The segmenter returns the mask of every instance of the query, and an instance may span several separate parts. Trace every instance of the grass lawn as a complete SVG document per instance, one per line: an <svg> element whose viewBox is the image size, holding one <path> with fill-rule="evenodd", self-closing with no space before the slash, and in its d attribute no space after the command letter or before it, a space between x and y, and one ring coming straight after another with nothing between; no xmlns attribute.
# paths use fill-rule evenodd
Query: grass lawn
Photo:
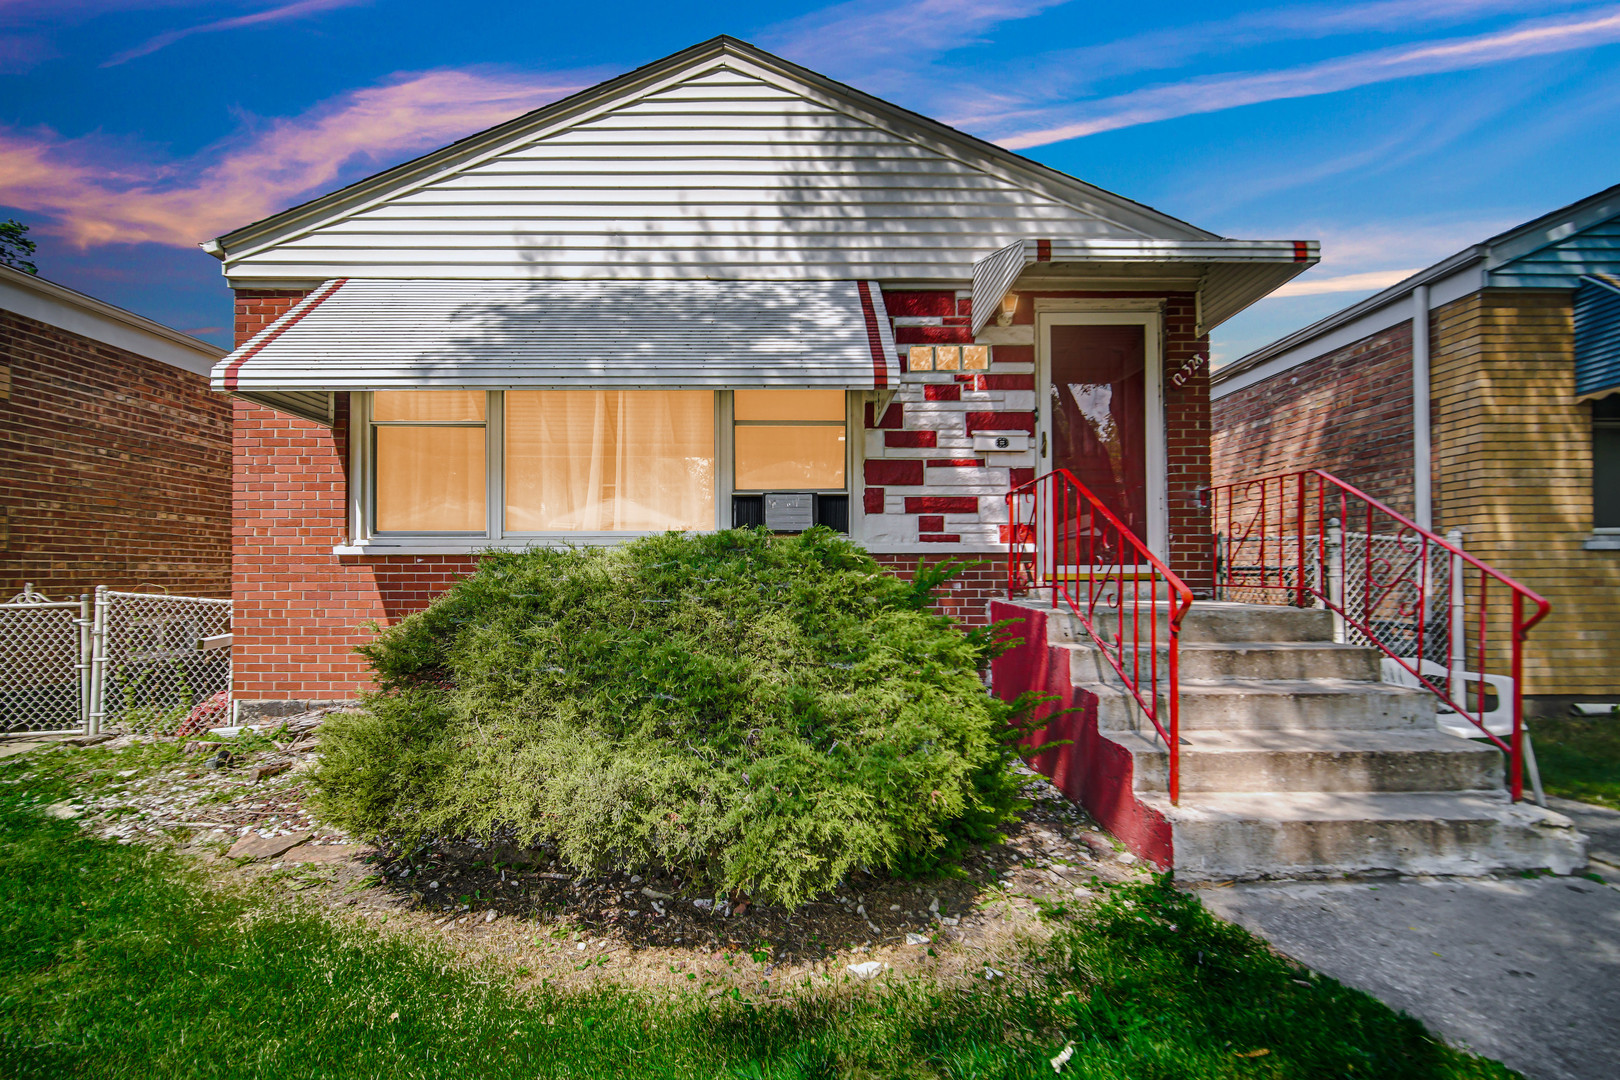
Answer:
<svg viewBox="0 0 1620 1080"><path fill-rule="evenodd" d="M1548 793L1620 810L1620 719L1601 718L1585 720L1548 719L1531 721L1529 725L1545 789Z"/></svg>
<svg viewBox="0 0 1620 1080"><path fill-rule="evenodd" d="M672 1077L781 1078L1031 1077L1055 1075L1048 1059L1072 1042L1064 1077L1506 1077L1503 1066L1449 1049L1371 998L1301 971L1164 883L1116 887L1093 908L1049 913L1060 929L1020 979L987 979L972 992L880 979L807 989L788 1004L759 1006L722 997L657 998L618 990L583 993L517 989L517 970L455 961L438 944L298 909L249 891L221 891L179 854L100 840L40 811L71 793L66 773L43 768L33 754L0 763L0 1074L9 1077Z"/></svg>

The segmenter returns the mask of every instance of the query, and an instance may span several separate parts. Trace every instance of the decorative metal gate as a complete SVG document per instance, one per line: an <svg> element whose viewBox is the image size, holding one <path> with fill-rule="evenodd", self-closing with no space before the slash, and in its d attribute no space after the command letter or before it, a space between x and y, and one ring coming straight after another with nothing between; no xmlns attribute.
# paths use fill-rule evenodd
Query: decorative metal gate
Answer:
<svg viewBox="0 0 1620 1080"><path fill-rule="evenodd" d="M88 595L71 602L53 602L30 587L0 608L0 733L98 733L104 730L172 734L198 704L229 690L231 675L231 600L121 592L98 586L93 606Z"/></svg>

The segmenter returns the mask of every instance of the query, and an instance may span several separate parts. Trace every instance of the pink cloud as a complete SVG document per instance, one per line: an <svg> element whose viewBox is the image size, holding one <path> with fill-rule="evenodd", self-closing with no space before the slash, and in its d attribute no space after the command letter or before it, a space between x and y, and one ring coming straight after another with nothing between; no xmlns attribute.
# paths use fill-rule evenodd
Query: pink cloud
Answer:
<svg viewBox="0 0 1620 1080"><path fill-rule="evenodd" d="M188 246L259 219L356 178L361 168L370 171L492 126L580 89L551 79L446 70L418 74L346 94L297 117L276 119L188 159L152 165L135 161L129 150L93 136L66 140L48 133L0 130L0 203L51 218L38 231L61 236L81 248L104 244L146 242Z"/></svg>

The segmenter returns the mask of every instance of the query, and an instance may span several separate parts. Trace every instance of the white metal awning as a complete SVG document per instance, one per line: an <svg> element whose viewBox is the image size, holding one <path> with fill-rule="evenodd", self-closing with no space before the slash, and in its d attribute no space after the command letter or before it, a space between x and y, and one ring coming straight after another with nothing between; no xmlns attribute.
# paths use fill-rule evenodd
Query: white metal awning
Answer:
<svg viewBox="0 0 1620 1080"><path fill-rule="evenodd" d="M671 388L782 387L882 389L898 385L898 359L879 286L867 281L497 281L347 279L331 279L213 368L212 386L286 410L303 398L323 402L328 392L417 388Z"/></svg>
<svg viewBox="0 0 1620 1080"><path fill-rule="evenodd" d="M1115 286L1132 281L1153 281L1198 291L1201 302L1200 332L1207 332L1318 262L1320 245L1315 241L1027 239L1015 242L974 263L972 329L976 335L997 312L1004 294L1020 285L1033 288L1044 282L1057 286L1060 282L1094 278Z"/></svg>

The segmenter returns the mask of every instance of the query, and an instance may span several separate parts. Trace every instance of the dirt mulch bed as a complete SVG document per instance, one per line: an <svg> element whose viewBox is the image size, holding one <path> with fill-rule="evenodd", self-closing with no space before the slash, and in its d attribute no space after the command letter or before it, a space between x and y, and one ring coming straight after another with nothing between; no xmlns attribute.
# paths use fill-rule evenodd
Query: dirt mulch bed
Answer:
<svg viewBox="0 0 1620 1080"><path fill-rule="evenodd" d="M121 769L54 811L118 842L172 842L196 854L223 882L254 885L272 898L314 905L394 931L431 935L468 954L502 957L535 983L574 988L615 984L654 990L736 995L758 1000L876 973L944 980L1018 978L1029 945L1047 937L1040 904L1084 904L1113 883L1138 878L1146 869L1042 777L1028 771L1026 793L1034 804L1008 832L1007 843L973 849L959 874L921 882L855 874L835 894L792 911L696 893L676 878L615 875L584 878L556 862L551 849L445 843L409 859L391 858L309 817L301 787L319 749L319 714L295 717L260 749L219 756L215 744L190 741L181 764L151 774ZM153 737L123 736L104 745L114 749Z"/></svg>

